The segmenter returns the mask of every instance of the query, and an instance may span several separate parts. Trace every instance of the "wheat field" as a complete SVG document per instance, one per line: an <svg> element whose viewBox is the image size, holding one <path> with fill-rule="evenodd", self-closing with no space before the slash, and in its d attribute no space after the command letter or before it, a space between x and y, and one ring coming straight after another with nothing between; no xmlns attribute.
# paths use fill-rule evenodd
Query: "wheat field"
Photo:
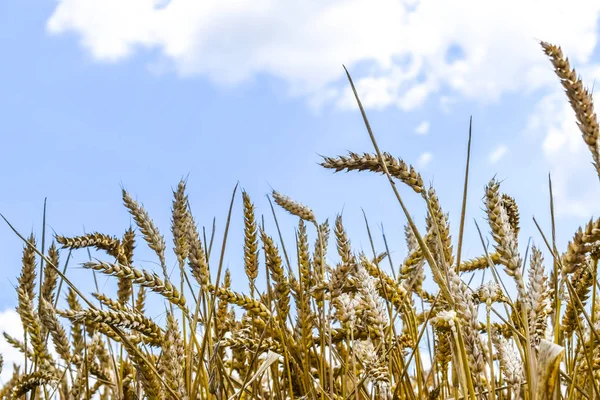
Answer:
<svg viewBox="0 0 600 400"><path fill-rule="evenodd" d="M473 260L461 258L466 203L464 199L457 247L453 248L448 219L432 186L426 187L419 172L399 158L380 150L349 74L347 74L375 151L322 158L321 166L334 171L370 171L386 177L407 219L405 257L398 267L390 261L388 248L374 257L354 250L340 215L331 221L319 219L310 208L274 190L270 197L298 223L294 243L282 243L280 232L266 232L249 194L241 191L244 225L243 265L248 287L243 293L231 290L231 272L223 267L223 256L197 227L186 194L186 182L182 179L173 194L171 229L179 273L167 274L167 243L145 208L123 188L122 201L136 224L119 237L97 232L75 237L56 235L50 248L42 254L33 233L27 238L12 228L23 241L22 268L16 289L17 309L25 333L23 341L4 333L6 341L24 355L20 366L3 365L0 355L0 368L13 368L12 378L0 388L0 399L319 399L354 400L379 399L600 399L600 301L597 296L600 249L600 219L594 219L576 231L565 249L558 249L553 238L539 233L545 248L530 247L524 256L519 251L520 214L515 200L493 178L485 188L483 206L489 226L481 236L489 234L494 246ZM600 177L599 129L591 95L558 46L540 42L563 86ZM81 293L69 279L65 254L87 248L103 251L105 259L86 262L83 267L91 272L114 277L118 286L116 293ZM420 232L404 205L401 194L404 189L420 194L426 213L425 230ZM155 253L161 267L156 272L134 265L134 249L145 244ZM146 313L146 296L157 296L164 304L165 320L161 325ZM471 272L486 270L493 279L478 287L467 283ZM265 282L257 282L260 270L267 271ZM237 195L232 196L226 232ZM467 159L464 190L466 199L468 170ZM424 285L426 275L431 277L434 285Z"/></svg>

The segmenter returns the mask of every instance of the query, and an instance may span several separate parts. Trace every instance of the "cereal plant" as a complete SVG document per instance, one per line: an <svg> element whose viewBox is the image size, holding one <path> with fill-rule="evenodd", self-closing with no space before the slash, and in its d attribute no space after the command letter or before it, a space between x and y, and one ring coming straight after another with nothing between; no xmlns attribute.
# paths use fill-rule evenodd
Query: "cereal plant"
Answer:
<svg viewBox="0 0 600 400"><path fill-rule="evenodd" d="M22 268L17 287L18 312L25 333L23 342L4 333L5 339L23 354L23 364L13 367L0 363L0 368L13 368L12 378L0 388L0 398L59 399L309 399L332 400L401 399L600 399L600 302L597 298L600 220L595 218L575 232L566 249L558 249L540 232L545 248L532 247L525 257L519 250L520 215L517 204L496 179L491 179L483 194L483 206L493 249L469 260L461 257L465 204L464 200L457 248L453 248L448 219L434 188L426 186L418 171L403 160L380 150L349 74L348 76L375 151L322 158L322 166L333 171L369 171L384 175L407 217L405 257L399 266L390 261L387 250L371 257L354 249L339 215L330 221L275 190L270 197L297 222L295 243L283 243L278 233L265 231L248 192L241 192L244 224L244 245L239 256L249 285L244 293L231 290L231 272L223 268L223 254L212 248L197 226L187 198L185 181L180 182L173 194L171 233L179 273L167 274L165 239L143 206L123 188L122 199L136 226L120 236L95 232L81 236L56 235L50 248L42 254L34 235L23 239ZM559 47L542 41L541 45L563 86L600 177L599 127L591 96ZM81 293L69 279L65 253L93 247L105 253L104 259L85 262L83 268L117 279L117 293ZM426 211L425 229L420 231L402 203L402 186L419 194ZM144 244L154 251L161 267L155 271L133 263L135 248ZM164 301L165 318L160 324L149 316L145 307L146 296L157 296ZM487 270L494 280L479 287L467 284L471 271ZM228 224L239 194L236 189L230 205ZM261 269L267 271L264 282L256 280ZM433 284L423 284L426 274L433 279Z"/></svg>

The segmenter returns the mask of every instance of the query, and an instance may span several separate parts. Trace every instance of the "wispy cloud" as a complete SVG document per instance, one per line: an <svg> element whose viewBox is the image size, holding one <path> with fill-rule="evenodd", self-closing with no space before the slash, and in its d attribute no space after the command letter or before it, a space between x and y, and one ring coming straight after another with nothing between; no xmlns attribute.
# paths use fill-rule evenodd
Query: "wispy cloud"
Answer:
<svg viewBox="0 0 600 400"><path fill-rule="evenodd" d="M429 152L425 152L420 155L417 163L420 168L425 168L431 161L433 157L431 153Z"/></svg>
<svg viewBox="0 0 600 400"><path fill-rule="evenodd" d="M444 114L449 114L452 110L452 106L457 102L456 98L451 97L447 96L441 96L439 100L440 109L441 109Z"/></svg>
<svg viewBox="0 0 600 400"><path fill-rule="evenodd" d="M183 76L200 74L219 84L234 85L260 74L267 74L288 83L289 94L306 96L313 107L331 103L343 108L356 106L340 65L346 64L352 73L355 64L368 62L370 66L367 76L353 76L365 106L375 108L394 106L407 111L418 108L432 95L447 87L462 97L483 101L494 101L507 92L529 90L557 84L534 37L555 42L567 48L571 61L588 61L598 39L597 20L600 14L600 1L572 0L566 9L562 0L547 0L541 8L537 1L509 0L493 6L477 0L458 0L451 2L416 2L412 0L359 0L303 3L269 0L241 0L233 2L203 1L172 1L157 7L154 1L87 0L60 0L47 23L48 31L54 34L74 32L80 36L80 42L95 59L107 62L116 62L144 49L157 50L158 58L169 60L173 69ZM353 29L339 30L350 25Z"/></svg>
<svg viewBox="0 0 600 400"><path fill-rule="evenodd" d="M489 162L493 164L495 164L501 160L506 154L508 151L508 147L505 145L500 145L497 147L490 153L489 158Z"/></svg>
<svg viewBox="0 0 600 400"><path fill-rule="evenodd" d="M416 127L415 132L420 135L424 135L428 133L430 126L430 125L429 121L423 121Z"/></svg>
<svg viewBox="0 0 600 400"><path fill-rule="evenodd" d="M559 89L541 99L530 117L526 130L528 134L535 134L541 137L541 146L546 159L550 166L557 215L581 218L600 213L600 205L598 201L600 194L600 187L596 184L591 186L588 182L597 182L598 177L592 164L592 158L576 122L575 114L569 104L563 91ZM600 76L600 66L583 68L578 71L584 77L584 81L591 81L596 76Z"/></svg>

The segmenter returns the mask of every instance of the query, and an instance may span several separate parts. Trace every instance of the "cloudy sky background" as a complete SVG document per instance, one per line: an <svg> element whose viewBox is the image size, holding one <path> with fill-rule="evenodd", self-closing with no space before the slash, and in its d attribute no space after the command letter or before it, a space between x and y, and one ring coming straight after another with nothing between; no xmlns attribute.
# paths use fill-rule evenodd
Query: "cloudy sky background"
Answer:
<svg viewBox="0 0 600 400"><path fill-rule="evenodd" d="M366 173L335 174L317 165L321 155L342 155L348 151L373 151L341 65L349 67L381 147L415 166L435 187L457 235L469 118L473 116L472 164L464 254L471 258L483 252L473 219L487 232L481 200L484 186L494 175L503 181L502 190L517 198L522 218L521 242L524 251L528 238L544 246L531 218L535 216L549 235L548 172L553 177L559 247L563 249L576 228L600 211L600 186L567 101L538 40L560 44L589 87L600 77L600 2L590 0L556 1L400 1L396 0L314 1L237 0L233 1L72 0L56 1L7 0L0 3L0 104L2 123L0 166L0 211L26 237L32 230L41 242L43 198L48 197L47 230L69 236L95 231L121 236L132 222L121 202L120 184L144 204L169 243L171 189L188 174L188 194L197 223L208 228L216 217L216 246L219 250L231 194L236 182L251 195L270 232L276 234L266 194L274 188L313 208L320 222L341 212L355 249L371 252L361 210L367 214L379 251L383 224L396 267L405 254L402 231L406 220L384 178ZM23 242L5 225L0 228L0 252L3 261L0 292L0 327L18 336L15 290ZM242 254L242 206L238 192L224 265L233 271L235 290L246 290ZM96 289L91 273L77 266L89 256L82 251L74 253L68 274L85 293ZM401 193L422 228L423 205L418 196L403 187ZM137 265L157 269L156 257L138 240ZM277 210L284 236L291 245L297 220ZM0 342L6 365L20 358ZM114 280L98 276L100 290L113 291ZM175 267L175 258L169 253L169 267Z"/></svg>

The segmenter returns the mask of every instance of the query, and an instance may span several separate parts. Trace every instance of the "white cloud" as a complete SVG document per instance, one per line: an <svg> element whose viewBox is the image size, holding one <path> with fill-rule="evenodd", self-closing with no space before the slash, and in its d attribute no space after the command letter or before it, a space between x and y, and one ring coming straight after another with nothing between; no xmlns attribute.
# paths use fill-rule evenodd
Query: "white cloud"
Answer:
<svg viewBox="0 0 600 400"><path fill-rule="evenodd" d="M600 205L597 200L600 196L600 187L589 150L583 140L579 129L576 123L575 115L559 85L557 90L543 98L538 104L530 119L526 130L528 134L537 134L543 137L541 146L549 166L553 184L553 190L557 215L584 218L600 213ZM594 71L588 68L586 73L582 73L585 82L593 81L594 77L600 76L600 66Z"/></svg>
<svg viewBox="0 0 600 400"><path fill-rule="evenodd" d="M505 145L500 145L497 147L490 153L489 158L490 163L494 164L500 161L506 154L509 148Z"/></svg>
<svg viewBox="0 0 600 400"><path fill-rule="evenodd" d="M2 355L4 364L0 376L0 388L11 378L13 371L13 365L22 366L24 361L24 355L7 342L3 334L5 332L19 341L23 342L23 326L19 315L14 309L10 308L0 312L0 354ZM48 353L56 360L58 357L52 340L48 340L47 345Z"/></svg>
<svg viewBox="0 0 600 400"><path fill-rule="evenodd" d="M12 365L14 364L21 365L24 360L23 354L7 343L2 333L5 332L19 340L23 340L23 336L22 323L19 316L14 309L8 309L0 312L0 354L2 354L4 360L4 364L0 378L0 387L9 380L12 375L13 369Z"/></svg>
<svg viewBox="0 0 600 400"><path fill-rule="evenodd" d="M475 0L438 1L362 0L303 1L269 0L198 1L181 0L158 4L157 0L60 0L46 26L51 33L77 32L82 46L96 59L114 63L145 49L158 49L159 58L167 60L178 73L184 76L198 74L206 76L217 84L232 85L250 79L258 73L265 73L288 83L290 94L306 96L312 108L331 103L343 108L356 106L348 88L341 65L345 64L352 74L358 63L371 63L371 71L365 76L358 72L352 75L366 107L379 108L394 106L407 110L418 108L443 87L448 87L464 97L481 101L495 101L505 92L522 92L550 84L555 85L548 63L535 39L547 40L563 45L572 61L587 62L597 41L596 23L600 12L600 2L589 0L572 0L566 8L563 0L509 0L492 4ZM445 56L449 49L460 49L464 57L448 61Z"/></svg>
<svg viewBox="0 0 600 400"><path fill-rule="evenodd" d="M416 127L415 132L420 135L424 135L428 133L430 126L430 125L429 121L423 121Z"/></svg>
<svg viewBox="0 0 600 400"><path fill-rule="evenodd" d="M423 168L427 166L431 161L433 157L431 153L429 152L425 152L421 154L418 160L418 166L421 168Z"/></svg>
<svg viewBox="0 0 600 400"><path fill-rule="evenodd" d="M447 96L441 96L439 101L440 103L440 108L444 114L449 114L452 110L452 105L456 103L456 98L454 98Z"/></svg>

